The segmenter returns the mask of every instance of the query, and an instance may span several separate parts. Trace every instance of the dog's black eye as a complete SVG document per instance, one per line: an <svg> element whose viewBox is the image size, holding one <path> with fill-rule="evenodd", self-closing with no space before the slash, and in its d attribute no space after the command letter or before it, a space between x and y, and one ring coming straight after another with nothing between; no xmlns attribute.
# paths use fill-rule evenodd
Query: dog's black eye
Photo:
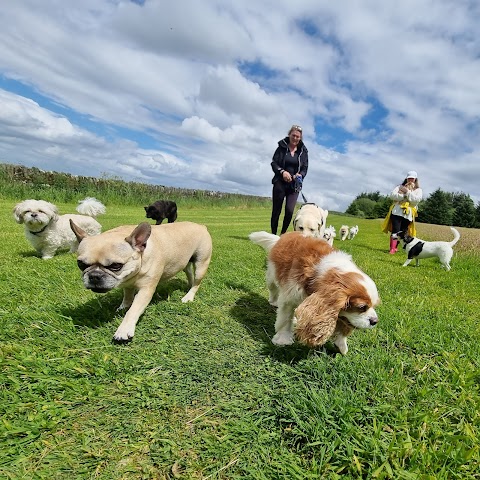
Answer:
<svg viewBox="0 0 480 480"><path fill-rule="evenodd" d="M106 266L106 268L114 272L118 272L119 271L123 268L123 264L121 263L113 263L108 266Z"/></svg>
<svg viewBox="0 0 480 480"><path fill-rule="evenodd" d="M82 270L82 271L86 269L90 265L88 265L82 261L81 260L77 260L77 264L80 270Z"/></svg>

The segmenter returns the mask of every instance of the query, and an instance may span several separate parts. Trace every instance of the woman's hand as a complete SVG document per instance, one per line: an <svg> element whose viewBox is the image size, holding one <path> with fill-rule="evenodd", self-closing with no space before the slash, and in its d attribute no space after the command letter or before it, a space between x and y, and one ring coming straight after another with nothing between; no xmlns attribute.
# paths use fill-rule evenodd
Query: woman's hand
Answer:
<svg viewBox="0 0 480 480"><path fill-rule="evenodd" d="M293 179L291 174L288 172L284 170L282 173L282 177L284 181L288 183L292 182Z"/></svg>

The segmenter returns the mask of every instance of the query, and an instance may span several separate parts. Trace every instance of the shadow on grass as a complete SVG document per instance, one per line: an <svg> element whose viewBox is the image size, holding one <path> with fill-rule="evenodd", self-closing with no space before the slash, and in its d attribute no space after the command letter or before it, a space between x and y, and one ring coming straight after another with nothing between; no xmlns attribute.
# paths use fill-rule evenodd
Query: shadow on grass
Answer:
<svg viewBox="0 0 480 480"><path fill-rule="evenodd" d="M303 345L296 343L290 346L282 347L276 346L270 341L274 334L274 327L276 316L276 308L270 305L265 297L253 292L243 285L233 284L229 284L228 287L240 290L244 290L245 294L239 297L230 311L233 318L245 326L246 329L252 338L263 343L262 355L269 356L277 361L290 364L293 364L303 360L313 353L322 352L328 355L336 355L337 351L329 346L325 348L312 349Z"/></svg>
<svg viewBox="0 0 480 480"><path fill-rule="evenodd" d="M249 240L248 235L242 236L235 235L231 235L227 237L230 238L240 240L242 240L250 242L250 238Z"/></svg>
<svg viewBox="0 0 480 480"><path fill-rule="evenodd" d="M99 294L94 298L79 306L74 308L65 308L62 312L63 315L72 319L72 323L77 326L84 326L90 328L98 328L112 321L115 317L119 316L123 317L127 310L118 311L117 309L121 303L123 298L123 289L116 289L104 294ZM185 292L189 291L187 282L176 278L164 283L159 284L150 304L151 305L169 298L173 292L180 290Z"/></svg>
<svg viewBox="0 0 480 480"><path fill-rule="evenodd" d="M18 254L24 258L37 257L38 259L43 261L40 253L39 253L35 250L26 250L19 252L20 253ZM60 250L60 251L55 252L54 257L68 256L72 256L72 253L67 250Z"/></svg>
<svg viewBox="0 0 480 480"><path fill-rule="evenodd" d="M24 258L37 257L40 261L41 259L41 257L39 253L34 250L28 250L30 251L25 251L19 252L19 255L23 257ZM66 251L65 253L67 253Z"/></svg>

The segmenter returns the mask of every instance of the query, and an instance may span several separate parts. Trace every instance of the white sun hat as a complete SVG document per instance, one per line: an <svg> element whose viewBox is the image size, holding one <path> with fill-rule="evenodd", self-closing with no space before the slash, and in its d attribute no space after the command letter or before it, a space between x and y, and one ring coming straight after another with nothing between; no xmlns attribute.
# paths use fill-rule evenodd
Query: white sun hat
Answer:
<svg viewBox="0 0 480 480"><path fill-rule="evenodd" d="M417 179L418 175L417 176L417 172L412 170L413 171L408 171L406 177L407 178L412 178Z"/></svg>

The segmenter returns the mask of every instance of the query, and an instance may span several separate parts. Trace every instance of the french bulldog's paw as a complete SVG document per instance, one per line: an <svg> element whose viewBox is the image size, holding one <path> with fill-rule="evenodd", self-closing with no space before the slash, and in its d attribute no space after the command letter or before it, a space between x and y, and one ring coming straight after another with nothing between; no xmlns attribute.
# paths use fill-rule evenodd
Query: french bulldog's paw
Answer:
<svg viewBox="0 0 480 480"><path fill-rule="evenodd" d="M135 331L135 328L131 328L120 325L113 337L113 341L116 342L123 343L131 341L133 339Z"/></svg>
<svg viewBox="0 0 480 480"><path fill-rule="evenodd" d="M122 302L120 306L117 308L117 312L118 311L124 310L130 308L131 304L131 303L129 304L125 302Z"/></svg>
<svg viewBox="0 0 480 480"><path fill-rule="evenodd" d="M294 343L294 337L293 333L283 331L285 332L280 332L276 333L272 339L272 343L275 345L280 346L285 346L290 345Z"/></svg>

